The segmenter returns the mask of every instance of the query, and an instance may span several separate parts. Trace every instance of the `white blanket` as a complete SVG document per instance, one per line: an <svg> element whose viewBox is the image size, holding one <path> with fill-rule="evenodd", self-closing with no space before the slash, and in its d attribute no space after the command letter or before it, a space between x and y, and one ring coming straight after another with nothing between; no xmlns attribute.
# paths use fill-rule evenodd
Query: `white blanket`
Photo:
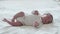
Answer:
<svg viewBox="0 0 60 34"><path fill-rule="evenodd" d="M60 7L59 2L57 2L53 0L25 0L27 1L23 0L5 0L7 1L3 0L4 1L1 0L0 3L0 34L60 34ZM42 13L48 12L52 14L54 18L54 20L52 24L46 24L39 28L37 28L30 26L23 26L19 27L21 26L17 27L13 27L7 23L2 21L2 20L4 17L10 20L11 18L12 20L13 14L14 16L17 12L21 11L25 11L23 12L30 14L32 13L30 12L34 10L39 10L39 13L44 14ZM26 15L27 15L27 14L26 13Z"/></svg>

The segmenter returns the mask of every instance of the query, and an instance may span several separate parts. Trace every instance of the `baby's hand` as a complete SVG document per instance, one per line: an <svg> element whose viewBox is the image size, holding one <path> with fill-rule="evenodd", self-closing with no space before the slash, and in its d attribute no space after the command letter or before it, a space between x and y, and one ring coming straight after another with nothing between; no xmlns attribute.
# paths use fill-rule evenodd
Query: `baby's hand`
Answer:
<svg viewBox="0 0 60 34"><path fill-rule="evenodd" d="M39 26L39 24L36 20L33 24L34 28L35 27Z"/></svg>

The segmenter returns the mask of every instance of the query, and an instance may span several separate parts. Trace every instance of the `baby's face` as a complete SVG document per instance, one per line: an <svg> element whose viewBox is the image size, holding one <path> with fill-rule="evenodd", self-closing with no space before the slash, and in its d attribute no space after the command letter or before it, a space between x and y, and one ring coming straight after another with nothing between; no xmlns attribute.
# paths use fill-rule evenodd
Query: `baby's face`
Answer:
<svg viewBox="0 0 60 34"><path fill-rule="evenodd" d="M42 20L43 24L47 24L51 22L52 22L52 17L49 15L45 15L47 14L43 15L42 16Z"/></svg>

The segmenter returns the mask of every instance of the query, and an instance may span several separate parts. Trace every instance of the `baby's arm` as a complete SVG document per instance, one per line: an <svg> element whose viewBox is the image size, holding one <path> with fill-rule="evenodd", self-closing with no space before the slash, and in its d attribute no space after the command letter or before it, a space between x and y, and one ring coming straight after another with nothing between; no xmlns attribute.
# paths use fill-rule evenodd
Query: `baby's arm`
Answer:
<svg viewBox="0 0 60 34"><path fill-rule="evenodd" d="M8 20L7 20L5 17L3 21L7 22L8 23L13 26L22 26L23 24L22 23L17 21L18 22L12 22Z"/></svg>
<svg viewBox="0 0 60 34"><path fill-rule="evenodd" d="M34 21L33 26L35 27L39 27L43 25L44 24L40 21L42 20L36 20L38 21Z"/></svg>
<svg viewBox="0 0 60 34"><path fill-rule="evenodd" d="M39 11L37 10L35 10L31 13L34 15L39 15Z"/></svg>

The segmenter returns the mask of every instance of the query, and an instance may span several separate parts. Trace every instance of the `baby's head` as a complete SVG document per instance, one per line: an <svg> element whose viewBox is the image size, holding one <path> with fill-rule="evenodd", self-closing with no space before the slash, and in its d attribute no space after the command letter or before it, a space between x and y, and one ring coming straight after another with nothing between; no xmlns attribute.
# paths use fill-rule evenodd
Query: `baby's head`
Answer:
<svg viewBox="0 0 60 34"><path fill-rule="evenodd" d="M38 10L35 10L31 13L34 15L39 15L39 14Z"/></svg>
<svg viewBox="0 0 60 34"><path fill-rule="evenodd" d="M49 13L47 13L41 16L42 19L42 22L43 24L47 24L52 23L53 19L53 16Z"/></svg>

